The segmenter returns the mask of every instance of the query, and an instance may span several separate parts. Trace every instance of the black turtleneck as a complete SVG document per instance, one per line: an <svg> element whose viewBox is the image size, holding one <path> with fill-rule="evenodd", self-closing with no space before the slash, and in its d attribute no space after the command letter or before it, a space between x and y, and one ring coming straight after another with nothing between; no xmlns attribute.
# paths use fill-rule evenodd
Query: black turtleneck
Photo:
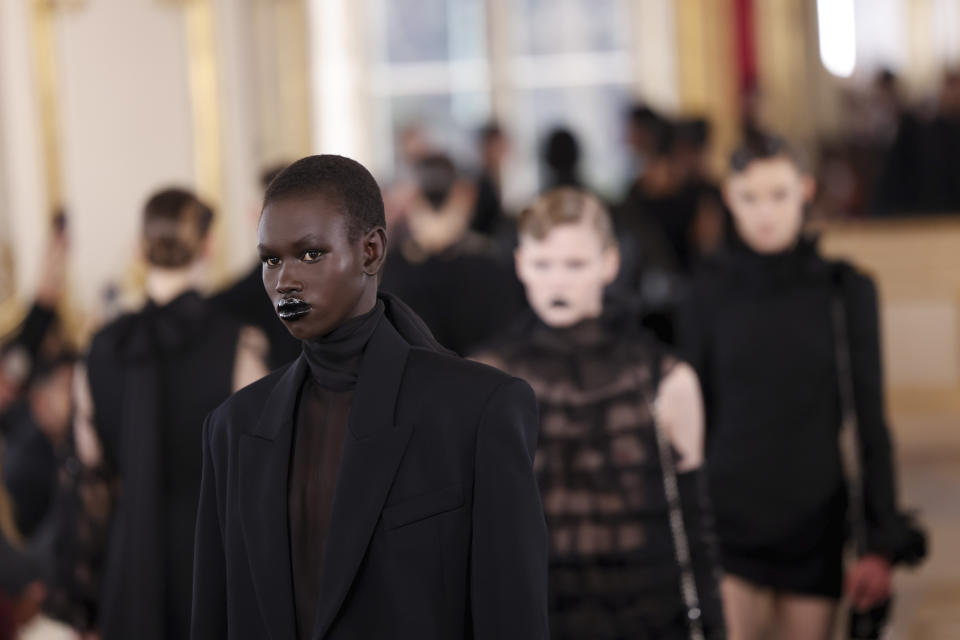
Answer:
<svg viewBox="0 0 960 640"><path fill-rule="evenodd" d="M836 597L840 589L840 552L843 544L844 490L838 442L840 415L831 306L835 296L842 293L848 316L855 393L865 460L866 489L872 529L880 534L893 515L893 496L888 434L883 416L876 292L872 282L845 264L828 262L819 255L814 240L804 239L791 250L771 255L758 254L741 243L699 275L682 318L681 343L700 375L707 407L707 464L726 570L755 581L796 591ZM796 570L783 569L787 562L795 562ZM814 558L831 558L820 564Z"/></svg>
<svg viewBox="0 0 960 640"><path fill-rule="evenodd" d="M324 554L335 492L341 452L352 401L366 345L384 315L384 304L379 300L373 310L346 322L322 338L302 343L310 373L302 387L296 412L294 444L289 477L289 515L292 571L299 638L308 638L312 632L319 599Z"/></svg>

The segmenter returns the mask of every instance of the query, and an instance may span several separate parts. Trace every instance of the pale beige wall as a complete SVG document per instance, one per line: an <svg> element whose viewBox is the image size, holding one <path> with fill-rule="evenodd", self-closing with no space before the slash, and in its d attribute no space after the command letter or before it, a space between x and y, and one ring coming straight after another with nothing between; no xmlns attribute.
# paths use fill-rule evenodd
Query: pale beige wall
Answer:
<svg viewBox="0 0 960 640"><path fill-rule="evenodd" d="M37 97L33 80L31 49L31 25L27 2L0 2L0 157L0 170L3 174L0 180L0 233L4 234L2 240L14 249L16 288L20 293L32 291L36 279L49 209L44 189L44 162L41 151L40 126Z"/></svg>
<svg viewBox="0 0 960 640"><path fill-rule="evenodd" d="M184 22L179 7L150 0L101 0L58 16L57 42L61 84L61 142L63 187L71 218L74 273L83 275L73 280L75 295L85 306L96 301L105 284L123 274L134 257L141 208L147 194L158 187L174 184L193 186L195 172Z"/></svg>
<svg viewBox="0 0 960 640"><path fill-rule="evenodd" d="M960 220L936 219L882 220L831 225L823 232L824 253L849 259L876 277L881 299L882 322L886 377L891 407L895 412L924 411L960 411L960 250Z"/></svg>

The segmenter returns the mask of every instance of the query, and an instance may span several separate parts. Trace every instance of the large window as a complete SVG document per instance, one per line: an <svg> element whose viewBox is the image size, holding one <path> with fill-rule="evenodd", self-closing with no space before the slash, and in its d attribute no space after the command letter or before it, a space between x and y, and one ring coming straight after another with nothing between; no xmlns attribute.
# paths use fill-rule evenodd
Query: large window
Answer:
<svg viewBox="0 0 960 640"><path fill-rule="evenodd" d="M434 146L448 150L457 158L463 160L472 152L472 131L481 123L489 118L491 114L485 30L485 3L481 0L368 0L371 4L371 15L377 18L372 43L373 76L371 84L376 97L375 119L376 163L380 174L386 177L393 175L400 160L396 142L401 130L412 126L421 126Z"/></svg>
<svg viewBox="0 0 960 640"><path fill-rule="evenodd" d="M533 195L543 183L539 152L544 138L553 127L566 126L578 136L582 151L581 174L589 185L610 196L619 194L629 171L623 131L623 114L634 97L629 0L512 0L493 3L480 0L367 0L371 15L376 17L370 41L373 72L375 153L378 171L384 178L394 175L400 159L396 141L403 128L420 124L432 144L449 151L462 166L469 166L476 162L474 134L479 126L494 117L503 124L513 140L515 153L506 188L518 201Z"/></svg>

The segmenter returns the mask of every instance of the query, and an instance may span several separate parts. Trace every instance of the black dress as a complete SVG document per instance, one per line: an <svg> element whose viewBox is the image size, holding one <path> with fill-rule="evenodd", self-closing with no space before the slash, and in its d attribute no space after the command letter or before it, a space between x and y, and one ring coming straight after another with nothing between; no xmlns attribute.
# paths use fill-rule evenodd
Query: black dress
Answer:
<svg viewBox="0 0 960 640"><path fill-rule="evenodd" d="M848 265L828 262L819 256L815 241L804 239L795 249L776 255L758 255L739 242L698 277L683 316L681 337L686 353L700 374L707 407L707 463L724 569L755 583L790 592L835 598L840 596L846 515L846 494L838 440L841 419L831 305L835 295L842 295L847 311L857 412L859 416L869 551L894 557L904 535L903 521L897 516L889 433L884 420L876 291L873 282Z"/></svg>
<svg viewBox="0 0 960 640"><path fill-rule="evenodd" d="M507 328L526 307L523 291L512 267L495 257L493 246L489 239L471 233L455 245L440 253L424 257L421 261L409 260L401 249L388 253L381 287L403 300L421 317L441 344L461 355L470 352ZM402 228L398 234L398 246L404 243Z"/></svg>
<svg viewBox="0 0 960 640"><path fill-rule="evenodd" d="M541 427L535 466L550 535L550 598L551 636L556 639L677 639L690 637L678 563L671 529L656 432L650 405L662 376L677 362L652 339L635 330L635 320L624 313L599 320L588 320L568 329L552 329L531 316L514 327L510 335L476 357L530 383L538 399ZM701 473L696 470L678 474L682 506L706 638L723 638L725 634L718 585L719 568Z"/></svg>
<svg viewBox="0 0 960 640"><path fill-rule="evenodd" d="M87 363L96 427L107 467L119 486L111 521L102 593L101 628L104 638L179 639L189 636L194 529L201 473L201 430L204 416L230 395L240 324L215 310L195 292L186 293L161 308L150 302L142 311L121 317L100 331L93 339Z"/></svg>

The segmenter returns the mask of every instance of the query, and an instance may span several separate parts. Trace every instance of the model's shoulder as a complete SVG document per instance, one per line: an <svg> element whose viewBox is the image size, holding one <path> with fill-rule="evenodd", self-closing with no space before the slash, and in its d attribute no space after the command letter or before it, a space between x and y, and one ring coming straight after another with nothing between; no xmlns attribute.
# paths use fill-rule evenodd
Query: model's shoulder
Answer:
<svg viewBox="0 0 960 640"><path fill-rule="evenodd" d="M212 422L230 422L230 418L241 417L248 419L252 416L258 418L264 404L266 400L290 367L294 366L295 361L272 372L260 379L233 393L211 413Z"/></svg>
<svg viewBox="0 0 960 640"><path fill-rule="evenodd" d="M408 364L408 371L419 377L447 380L453 383L468 385L479 388L497 386L512 378L507 374L492 366L454 355L421 348L413 347L410 352Z"/></svg>

